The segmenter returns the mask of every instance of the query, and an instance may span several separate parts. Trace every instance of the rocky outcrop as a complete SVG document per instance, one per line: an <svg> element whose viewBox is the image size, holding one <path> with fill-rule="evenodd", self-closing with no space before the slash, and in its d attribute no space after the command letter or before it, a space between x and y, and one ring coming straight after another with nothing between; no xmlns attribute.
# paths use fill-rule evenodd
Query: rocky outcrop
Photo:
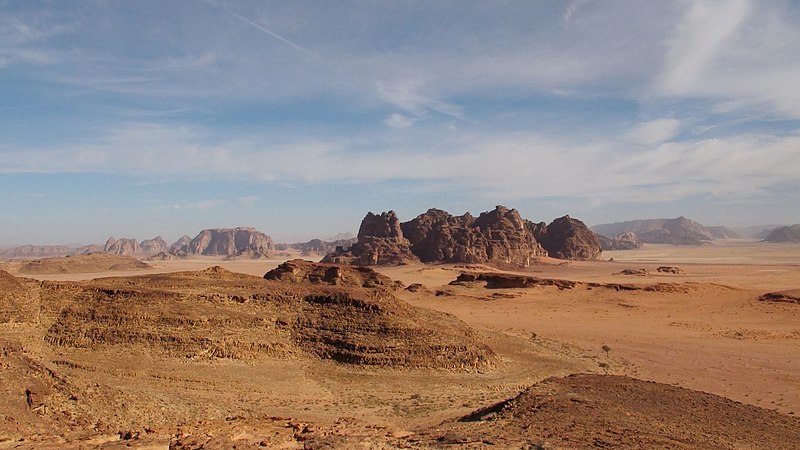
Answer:
<svg viewBox="0 0 800 450"><path fill-rule="evenodd" d="M432 209L412 220L401 225L404 234L412 244L412 252L424 262L467 263L479 263L490 262L529 266L535 257L547 255L535 238L531 228L515 209L509 209L503 206L497 206L494 210L482 213L477 219L467 213L461 216L453 216L442 210Z"/></svg>
<svg viewBox="0 0 800 450"><path fill-rule="evenodd" d="M561 259L580 260L597 259L602 251L596 235L581 221L567 216L556 219L537 237L550 256Z"/></svg>
<svg viewBox="0 0 800 450"><path fill-rule="evenodd" d="M155 255L159 253L168 251L169 247L167 243L160 235L152 239L142 241L139 246L141 251L144 256L151 256Z"/></svg>
<svg viewBox="0 0 800 450"><path fill-rule="evenodd" d="M356 243L348 250L340 249L326 256L322 262L368 265L400 264L412 261L447 263L487 263L529 266L537 258L548 254L543 239L547 240L556 257L568 259L595 259L600 253L599 244L583 223L571 218L565 224L563 218L555 221L552 230L544 223L534 223L522 218L517 210L498 205L494 210L483 213L476 218L468 213L461 216L454 216L442 210L432 209L407 222L400 223L393 211L379 215L368 213L362 223Z"/></svg>
<svg viewBox="0 0 800 450"><path fill-rule="evenodd" d="M283 263L263 276L268 280L305 284L326 284L330 285L369 288L377 288L393 290L402 287L402 283L394 280L367 267L349 266L344 266L306 261L301 259L296 259Z"/></svg>
<svg viewBox="0 0 800 450"><path fill-rule="evenodd" d="M139 243L134 239L125 238L117 239L111 236L106 242L103 251L105 253L120 255L136 255L140 254L141 250Z"/></svg>
<svg viewBox="0 0 800 450"><path fill-rule="evenodd" d="M179 256L185 256L188 252L189 243L191 242L192 238L186 235L183 235L176 241L169 246L168 253Z"/></svg>
<svg viewBox="0 0 800 450"><path fill-rule="evenodd" d="M404 237L399 220L394 210L377 215L369 212L362 221L356 243L346 250L342 246L332 253L325 256L322 263L332 263L362 265L399 265L420 260L412 253L410 242Z"/></svg>
<svg viewBox="0 0 800 450"><path fill-rule="evenodd" d="M681 245L698 245L716 239L715 235L720 237L724 235L735 236L733 232L722 227L711 227L712 231L696 222L682 216L674 219L656 219L640 220L598 225L592 227L593 232L606 236L615 236L621 233L634 232L642 243L647 243Z"/></svg>
<svg viewBox="0 0 800 450"><path fill-rule="evenodd" d="M794 225L781 227L774 230L766 237L765 241L775 243L800 243L800 224L796 224Z"/></svg>
<svg viewBox="0 0 800 450"><path fill-rule="evenodd" d="M250 257L255 258L268 257L273 248L273 242L271 238L251 227L238 227L240 228L207 229L202 231L186 245L186 255L193 255L236 257Z"/></svg>
<svg viewBox="0 0 800 450"><path fill-rule="evenodd" d="M636 234L632 232L625 232L611 238L598 234L596 234L602 250L633 250L641 248L643 244L638 238Z"/></svg>
<svg viewBox="0 0 800 450"><path fill-rule="evenodd" d="M494 352L480 341L480 336L454 316L424 308L415 307L396 298L383 284L393 282L373 272L342 266L338 275L329 276L330 266L294 261L269 280L214 267L201 271L134 277L102 278L64 288L55 283L48 284L65 304L54 318L43 339L55 347L99 349L113 348L117 351L144 351L181 359L292 359L305 358L329 360L344 364L402 368L481 370L492 366L496 359ZM376 289L363 287L377 281Z"/></svg>

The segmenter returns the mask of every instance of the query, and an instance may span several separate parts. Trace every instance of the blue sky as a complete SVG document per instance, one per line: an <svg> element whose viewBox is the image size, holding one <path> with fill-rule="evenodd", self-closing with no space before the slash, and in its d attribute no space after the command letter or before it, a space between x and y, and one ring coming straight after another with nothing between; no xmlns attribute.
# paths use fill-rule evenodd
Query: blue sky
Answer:
<svg viewBox="0 0 800 450"><path fill-rule="evenodd" d="M497 1L477 2L179 1L0 1L0 190L0 244L103 242L108 235L144 239L159 234L170 240L210 227L255 226L282 242L356 231L365 212L395 209L404 221L432 207L476 214L501 203L516 208L528 219L547 222L566 213L592 224L640 218L686 216L705 224L746 225L800 222L800 43L800 3L793 1Z"/></svg>

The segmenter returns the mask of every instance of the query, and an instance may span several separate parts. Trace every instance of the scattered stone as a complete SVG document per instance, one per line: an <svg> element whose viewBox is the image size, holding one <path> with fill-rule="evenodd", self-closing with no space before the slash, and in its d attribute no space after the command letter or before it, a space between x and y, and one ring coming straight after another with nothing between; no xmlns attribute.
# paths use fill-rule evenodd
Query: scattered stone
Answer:
<svg viewBox="0 0 800 450"><path fill-rule="evenodd" d="M616 274L622 275L637 276L644 276L648 275L647 271L644 269L625 269Z"/></svg>
<svg viewBox="0 0 800 450"><path fill-rule="evenodd" d="M800 290L789 290L791 291L772 292L761 295L759 298L760 301L769 302L776 302L787 303L800 304Z"/></svg>
<svg viewBox="0 0 800 450"><path fill-rule="evenodd" d="M677 267L671 266L660 266L655 270L660 273L665 273L677 275L681 275L685 273L684 272L683 270Z"/></svg>

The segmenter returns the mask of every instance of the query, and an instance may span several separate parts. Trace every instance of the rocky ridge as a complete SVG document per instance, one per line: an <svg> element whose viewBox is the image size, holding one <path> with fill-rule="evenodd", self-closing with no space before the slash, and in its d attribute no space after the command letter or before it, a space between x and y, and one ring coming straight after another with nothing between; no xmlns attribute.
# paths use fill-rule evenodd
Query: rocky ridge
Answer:
<svg viewBox="0 0 800 450"><path fill-rule="evenodd" d="M229 228L207 229L203 230L186 245L186 253L179 256L194 255L236 257L249 257L253 258L268 257L274 248L273 240L268 236L251 227L240 227L236 228Z"/></svg>
<svg viewBox="0 0 800 450"><path fill-rule="evenodd" d="M407 222L401 223L393 210L379 215L368 213L362 222L357 241L348 250L340 249L327 255L322 262L364 265L393 265L419 261L423 262L458 263L489 263L528 266L538 257L550 255L561 259L595 259L601 252L598 240L581 221L565 216L549 224L532 222L522 218L517 210L498 205L494 210L483 213L476 218L468 213L455 217L443 210L431 209Z"/></svg>
<svg viewBox="0 0 800 450"><path fill-rule="evenodd" d="M673 219L648 219L596 225L591 228L595 233L605 236L617 236L622 233L634 232L641 242L646 243L681 245L697 245L717 239L739 238L736 233L724 227L706 227L686 217L681 216Z"/></svg>

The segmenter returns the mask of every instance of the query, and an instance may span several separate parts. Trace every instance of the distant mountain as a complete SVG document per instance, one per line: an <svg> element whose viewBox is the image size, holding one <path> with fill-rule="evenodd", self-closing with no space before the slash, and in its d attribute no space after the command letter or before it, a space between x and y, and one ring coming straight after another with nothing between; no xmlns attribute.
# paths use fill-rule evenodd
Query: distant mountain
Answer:
<svg viewBox="0 0 800 450"><path fill-rule="evenodd" d="M800 243L800 224L795 224L795 225L780 227L771 232L765 239L765 241L775 243Z"/></svg>
<svg viewBox="0 0 800 450"><path fill-rule="evenodd" d="M765 225L761 225L735 228L734 230L741 236L745 238L750 238L754 239L763 240L773 231L787 225L783 224L769 224Z"/></svg>
<svg viewBox="0 0 800 450"><path fill-rule="evenodd" d="M272 238L251 227L209 229L203 230L187 244L187 255L222 256L231 258L244 256L254 258L267 257L274 248Z"/></svg>
<svg viewBox="0 0 800 450"><path fill-rule="evenodd" d="M608 237L617 236L623 233L633 232L641 242L650 243L681 245L698 245L716 239L726 239L738 237L736 233L724 227L705 227L697 222L682 216L674 219L648 219L596 225L591 229L596 233Z"/></svg>
<svg viewBox="0 0 800 450"><path fill-rule="evenodd" d="M338 233L334 236L323 239L322 240L326 242L343 241L351 240L357 238L355 237L357 236L352 233L348 232L340 232L342 233Z"/></svg>
<svg viewBox="0 0 800 450"><path fill-rule="evenodd" d="M634 250L642 247L642 243L638 238L636 234L632 232L624 232L612 238L607 237L597 233L595 233L600 243L601 248L603 251L610 250Z"/></svg>
<svg viewBox="0 0 800 450"><path fill-rule="evenodd" d="M356 237L350 237L333 240L329 240L313 239L309 241L289 244L278 244L275 248L284 250L289 248L301 251L303 255L324 255L335 251L337 247L342 247L343 249L347 249L358 240ZM347 237L348 233L341 233L336 236L343 235Z"/></svg>
<svg viewBox="0 0 800 450"><path fill-rule="evenodd" d="M741 239L740 235L734 231L726 227L722 226L711 226L704 228L716 239Z"/></svg>
<svg viewBox="0 0 800 450"><path fill-rule="evenodd" d="M16 247L0 249L0 258L5 259L34 259L65 256L72 254L76 251L76 248L65 246L51 246L29 245L24 245Z"/></svg>

